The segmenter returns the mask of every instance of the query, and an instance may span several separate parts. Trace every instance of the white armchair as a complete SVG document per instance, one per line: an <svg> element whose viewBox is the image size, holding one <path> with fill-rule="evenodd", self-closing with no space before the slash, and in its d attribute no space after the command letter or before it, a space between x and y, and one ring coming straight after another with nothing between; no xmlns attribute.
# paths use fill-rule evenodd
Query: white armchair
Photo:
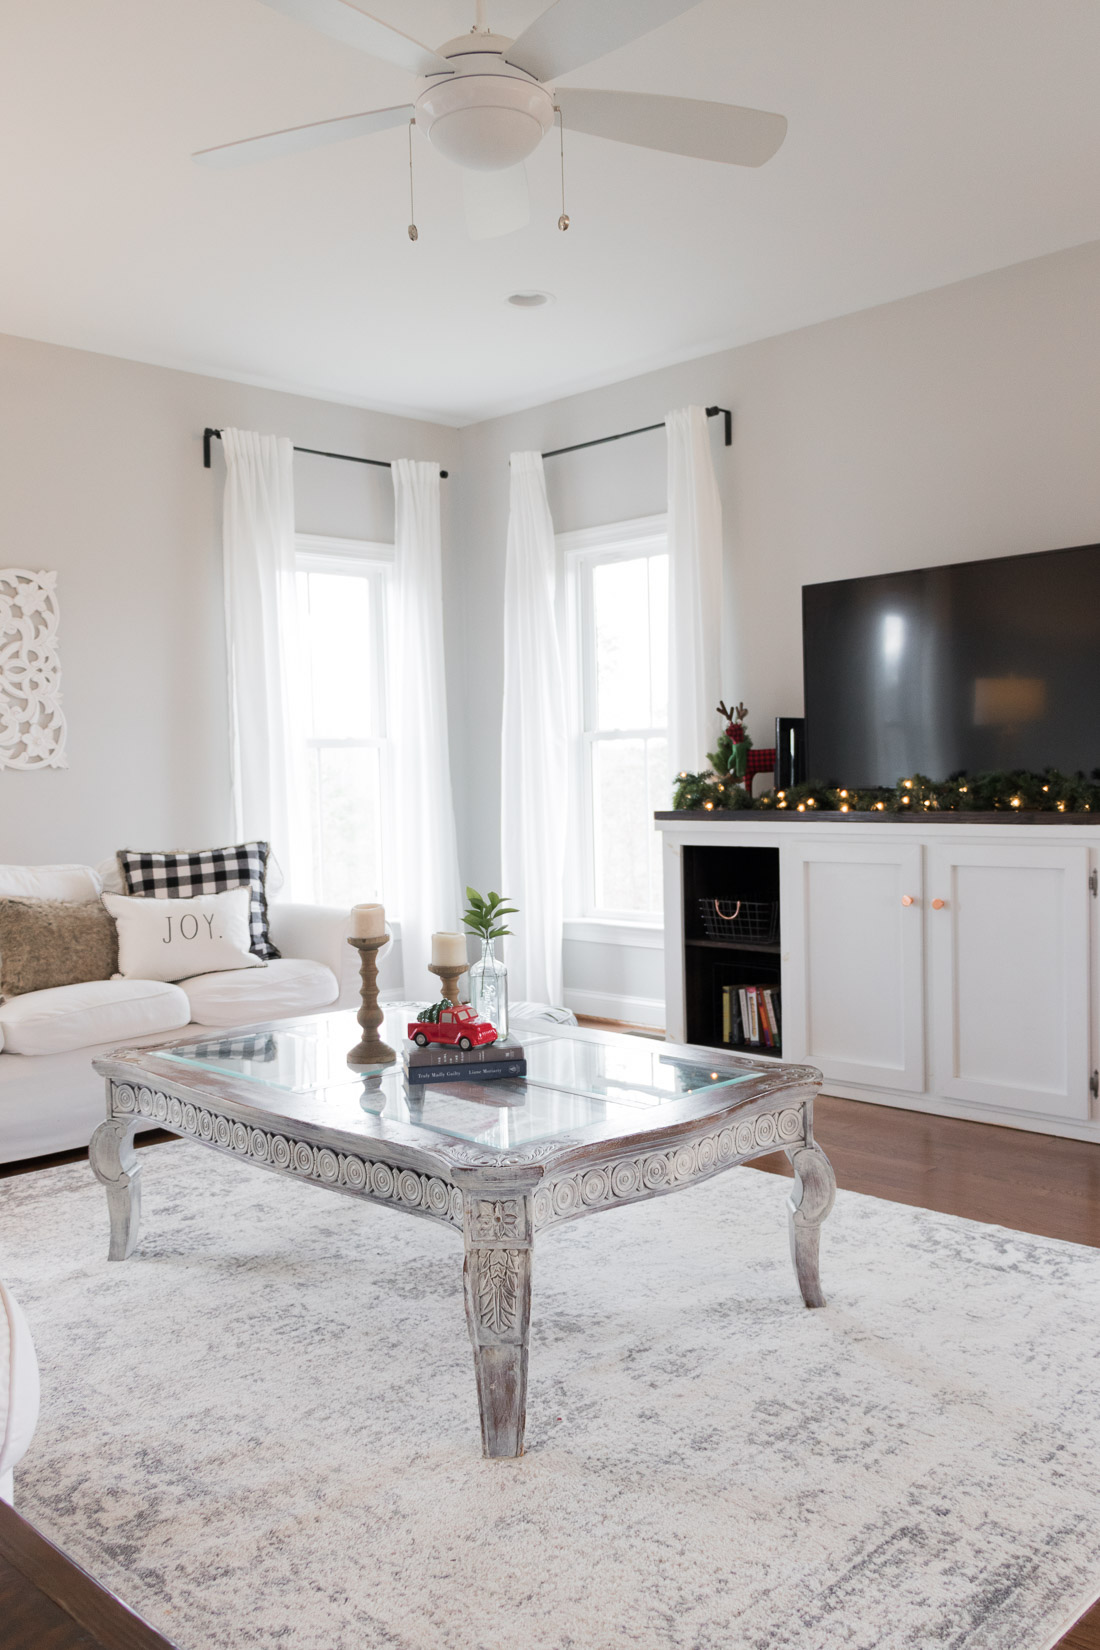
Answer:
<svg viewBox="0 0 1100 1650"><path fill-rule="evenodd" d="M31 1334L21 1307L0 1281L0 1500L13 1502L13 1472L26 1452L34 1432L39 1412L39 1371Z"/></svg>

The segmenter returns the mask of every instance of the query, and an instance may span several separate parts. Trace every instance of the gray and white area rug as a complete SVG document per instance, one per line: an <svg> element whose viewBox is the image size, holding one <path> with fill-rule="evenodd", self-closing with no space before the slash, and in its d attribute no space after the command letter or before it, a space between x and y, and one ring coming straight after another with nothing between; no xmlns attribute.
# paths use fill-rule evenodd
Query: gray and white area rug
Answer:
<svg viewBox="0 0 1100 1650"><path fill-rule="evenodd" d="M455 1236L433 1225L261 1173L182 1141L143 1150L146 1221L140 1253L108 1265L105 1196L83 1163L0 1182L0 1265L33 1326L44 1377L41 1425L15 1483L20 1510L186 1650L609 1650L945 1650L1045 1650L1100 1591L1100 1253L842 1192L822 1238L827 1310L803 1309L787 1255L783 1180L742 1168L687 1191L560 1228L537 1247L527 1456L513 1463L482 1460Z"/></svg>

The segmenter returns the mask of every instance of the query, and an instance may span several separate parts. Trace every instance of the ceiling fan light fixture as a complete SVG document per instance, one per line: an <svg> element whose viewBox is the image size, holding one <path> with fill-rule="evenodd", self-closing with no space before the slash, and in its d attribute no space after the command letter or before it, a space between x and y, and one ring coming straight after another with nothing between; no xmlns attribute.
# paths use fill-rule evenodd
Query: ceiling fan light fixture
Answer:
<svg viewBox="0 0 1100 1650"><path fill-rule="evenodd" d="M540 123L524 112L498 108L462 110L438 117L432 122L427 135L438 152L459 166L478 171L504 170L520 163L533 153L544 136L544 130Z"/></svg>
<svg viewBox="0 0 1100 1650"><path fill-rule="evenodd" d="M533 153L554 122L553 98L549 90L518 71L510 70L499 55L477 52L458 59L454 76L434 78L423 84L416 101L416 122L436 149L455 164L474 170L504 170L520 163ZM495 65L491 71L485 67L487 59Z"/></svg>
<svg viewBox="0 0 1100 1650"><path fill-rule="evenodd" d="M533 290L515 292L509 295L506 300L508 304L518 308L527 309L542 307L555 301L554 295L543 291Z"/></svg>

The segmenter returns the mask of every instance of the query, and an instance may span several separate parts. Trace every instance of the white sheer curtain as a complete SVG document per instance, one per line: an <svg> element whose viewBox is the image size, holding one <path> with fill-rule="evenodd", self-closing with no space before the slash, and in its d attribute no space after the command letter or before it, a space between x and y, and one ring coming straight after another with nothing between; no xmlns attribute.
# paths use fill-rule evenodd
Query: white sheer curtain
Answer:
<svg viewBox="0 0 1100 1650"><path fill-rule="evenodd" d="M722 519L720 498L712 464L707 419L703 408L692 406L666 415L668 451L669 647L669 761L671 772L698 771L706 767L706 750L716 730L714 710L721 696L720 638L722 589Z"/></svg>
<svg viewBox="0 0 1100 1650"><path fill-rule="evenodd" d="M397 863L392 883L395 914L400 920L405 994L412 997L433 995L434 980L427 974L432 931L459 929L462 909L450 767L444 656L439 464L399 459L392 466L396 510L390 693L390 722L394 772Z"/></svg>
<svg viewBox="0 0 1100 1650"><path fill-rule="evenodd" d="M227 472L223 503L223 561L227 648L233 829L239 839L266 839L286 876L287 893L308 898L310 870L304 787L298 765L297 709L300 705L294 526L293 451L290 439L228 428L221 432Z"/></svg>
<svg viewBox="0 0 1100 1650"><path fill-rule="evenodd" d="M502 736L502 891L520 911L510 922L516 935L507 948L512 997L560 1005L562 994L563 883L565 863L568 776L566 696L555 609L556 552L541 455L530 452L511 454L510 507L504 593L504 702Z"/></svg>

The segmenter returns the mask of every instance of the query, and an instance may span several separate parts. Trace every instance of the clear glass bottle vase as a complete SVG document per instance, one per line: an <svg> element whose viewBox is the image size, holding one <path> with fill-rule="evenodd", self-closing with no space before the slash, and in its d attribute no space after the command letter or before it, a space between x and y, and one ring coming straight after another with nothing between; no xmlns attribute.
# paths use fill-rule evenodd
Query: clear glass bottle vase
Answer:
<svg viewBox="0 0 1100 1650"><path fill-rule="evenodd" d="M492 1024L501 1040L508 1036L508 1001L507 968L495 955L491 941L483 939L481 958L470 967L468 977L469 982L470 1002L480 1018Z"/></svg>

